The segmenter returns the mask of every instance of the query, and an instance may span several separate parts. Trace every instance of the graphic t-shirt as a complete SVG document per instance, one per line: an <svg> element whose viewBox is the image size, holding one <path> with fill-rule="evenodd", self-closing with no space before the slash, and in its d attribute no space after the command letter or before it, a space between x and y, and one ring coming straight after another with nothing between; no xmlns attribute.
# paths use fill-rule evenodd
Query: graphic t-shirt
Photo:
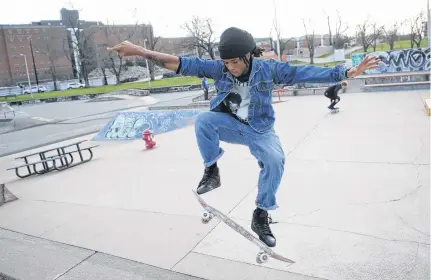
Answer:
<svg viewBox="0 0 431 280"><path fill-rule="evenodd" d="M234 78L234 84L231 91L224 100L224 104L229 112L234 115L240 119L244 121L248 121L248 108L250 101L250 89L248 80L248 76L243 78L243 82L238 79Z"/></svg>

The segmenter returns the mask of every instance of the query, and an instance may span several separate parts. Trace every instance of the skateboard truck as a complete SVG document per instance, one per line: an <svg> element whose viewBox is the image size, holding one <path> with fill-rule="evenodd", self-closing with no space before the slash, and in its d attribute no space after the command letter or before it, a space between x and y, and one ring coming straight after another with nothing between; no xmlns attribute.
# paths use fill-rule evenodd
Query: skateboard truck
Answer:
<svg viewBox="0 0 431 280"><path fill-rule="evenodd" d="M204 212L202 215L202 219L201 220L203 224L206 224L210 222L214 216L214 215L208 212Z"/></svg>

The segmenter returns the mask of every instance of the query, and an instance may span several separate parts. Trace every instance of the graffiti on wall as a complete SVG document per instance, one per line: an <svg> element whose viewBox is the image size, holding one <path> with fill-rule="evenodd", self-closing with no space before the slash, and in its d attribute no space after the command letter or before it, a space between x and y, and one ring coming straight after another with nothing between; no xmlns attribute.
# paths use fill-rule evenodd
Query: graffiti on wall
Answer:
<svg viewBox="0 0 431 280"><path fill-rule="evenodd" d="M430 48L419 48L417 49L410 49L382 51L378 51L367 54L368 55L373 55L377 56L382 60L379 64L378 68L365 71L366 74L382 73L401 72L424 71L430 71ZM352 61L352 66L358 65L363 59L365 57L366 53L355 53L351 55Z"/></svg>
<svg viewBox="0 0 431 280"><path fill-rule="evenodd" d="M170 131L187 126L193 123L196 116L202 110L180 110L176 111L132 112L121 112L114 116L96 136L91 140L129 140L142 139L142 132L148 129L152 130L154 134L158 134Z"/></svg>

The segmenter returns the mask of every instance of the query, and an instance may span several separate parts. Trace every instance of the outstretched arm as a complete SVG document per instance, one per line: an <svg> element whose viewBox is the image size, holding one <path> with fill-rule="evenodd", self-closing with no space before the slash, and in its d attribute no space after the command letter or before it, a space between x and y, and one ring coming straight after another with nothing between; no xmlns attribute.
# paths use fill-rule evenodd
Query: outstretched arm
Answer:
<svg viewBox="0 0 431 280"><path fill-rule="evenodd" d="M313 66L315 65L307 65L293 66L286 62L275 62L274 71L275 71L274 80L275 83L284 84L294 84L307 82L316 83L325 83L338 82L348 78L352 78L362 73L366 70L376 68L380 59L374 56L367 56L360 64L353 68L347 69L342 65L338 65L332 68Z"/></svg>
<svg viewBox="0 0 431 280"><path fill-rule="evenodd" d="M157 65L164 68L169 70L176 71L179 65L180 59L176 56L149 50L142 47L134 44L128 41L125 41L111 48L109 47L106 49L109 51L117 51L118 55L122 57L129 56L140 56L147 59L151 60Z"/></svg>
<svg viewBox="0 0 431 280"><path fill-rule="evenodd" d="M134 44L128 41L125 41L111 48L108 48L108 51L117 51L120 56L140 56L150 60L160 67L186 75L211 78L213 79L222 73L222 64L215 61L196 58L188 58L175 56L159 52L149 50Z"/></svg>

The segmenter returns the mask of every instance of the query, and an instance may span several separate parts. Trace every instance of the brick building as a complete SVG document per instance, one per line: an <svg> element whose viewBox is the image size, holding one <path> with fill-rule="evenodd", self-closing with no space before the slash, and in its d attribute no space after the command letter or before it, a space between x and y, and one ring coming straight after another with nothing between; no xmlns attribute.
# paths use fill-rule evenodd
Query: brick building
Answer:
<svg viewBox="0 0 431 280"><path fill-rule="evenodd" d="M0 86L9 86L27 82L27 73L23 55L26 56L29 74L33 84L36 80L36 75L39 82L46 80L52 80L53 71L58 79L69 79L72 75L72 69L71 64L65 53L65 48L67 52L67 43L64 47L62 42L67 42L67 35L66 30L63 26L23 25L4 25L0 27Z"/></svg>
<svg viewBox="0 0 431 280"><path fill-rule="evenodd" d="M196 48L191 46L193 39L192 37L185 37L167 38L161 37L159 38L158 38L156 43L155 50L163 52L168 54L175 55L186 55L184 56L191 55L196 56L196 52L197 52Z"/></svg>
<svg viewBox="0 0 431 280"><path fill-rule="evenodd" d="M83 70L89 73L94 69L103 67L112 68L112 57L114 62L118 66L119 60L115 53L108 53L105 47L115 45L126 39L143 46L145 41L147 48L175 55L196 56L196 47L190 47L192 38L162 38L154 39L154 32L151 25L105 25L101 22L80 20L78 10L60 9L60 20L43 20L21 25L0 25L0 86L6 86L27 85L27 74L24 59L25 55L32 85L36 85L36 80L40 83L56 80L66 80L83 77ZM81 42L86 41L85 45L82 49L87 54L82 57L74 46L78 39L77 34ZM85 69L81 69L84 60ZM126 58L132 60L136 58Z"/></svg>

